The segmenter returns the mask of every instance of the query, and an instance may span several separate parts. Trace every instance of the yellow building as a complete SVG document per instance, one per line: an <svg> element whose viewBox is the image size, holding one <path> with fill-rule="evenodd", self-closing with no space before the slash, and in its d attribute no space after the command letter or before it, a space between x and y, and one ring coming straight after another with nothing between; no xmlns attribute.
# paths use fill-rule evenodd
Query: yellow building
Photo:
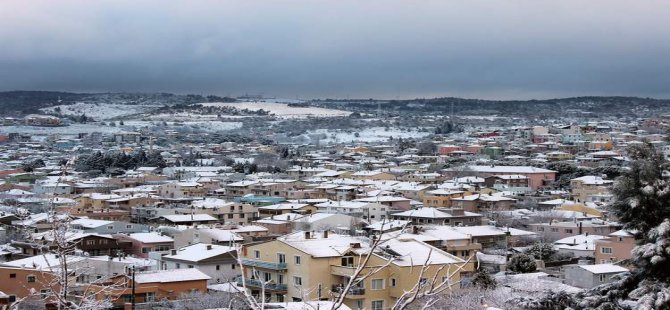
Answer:
<svg viewBox="0 0 670 310"><path fill-rule="evenodd" d="M243 273L245 284L252 294L259 297L264 293L266 299L279 302L296 301L334 300L340 296L349 280L353 277L357 268L370 251L369 239L329 233L298 232L280 238L276 240L245 247L243 253ZM343 303L353 309L389 309L405 291L412 290L416 283L421 282L427 283L435 279L439 282L450 283L455 290L459 286L460 274L459 268L465 261L428 244L411 238L401 239L394 239L384 241L375 249L355 286L346 292ZM421 277L421 266L427 262L427 267Z"/></svg>

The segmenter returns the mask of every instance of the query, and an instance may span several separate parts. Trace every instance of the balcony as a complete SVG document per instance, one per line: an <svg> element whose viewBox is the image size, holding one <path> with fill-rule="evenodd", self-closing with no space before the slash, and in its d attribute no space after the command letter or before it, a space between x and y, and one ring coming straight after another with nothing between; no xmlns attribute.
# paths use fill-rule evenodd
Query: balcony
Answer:
<svg viewBox="0 0 670 310"><path fill-rule="evenodd" d="M242 259L242 264L245 266L255 267L259 268L275 270L287 270L287 264L285 263L280 263L268 262L259 260L247 259Z"/></svg>
<svg viewBox="0 0 670 310"><path fill-rule="evenodd" d="M346 277L352 277L356 271L356 267L352 267L336 265L331 265L331 274L334 275Z"/></svg>
<svg viewBox="0 0 670 310"><path fill-rule="evenodd" d="M246 287L250 289L253 288L262 289L264 285L265 291L286 292L287 290L287 284L265 283L259 280L246 278L244 279ZM238 285L242 286L242 279L238 278L236 282L237 282Z"/></svg>
<svg viewBox="0 0 670 310"><path fill-rule="evenodd" d="M361 287L351 287L347 293L346 291L346 297L349 298L364 298L365 293L365 289ZM339 295L342 293L345 287L344 285L334 285L331 287L331 291L336 294Z"/></svg>

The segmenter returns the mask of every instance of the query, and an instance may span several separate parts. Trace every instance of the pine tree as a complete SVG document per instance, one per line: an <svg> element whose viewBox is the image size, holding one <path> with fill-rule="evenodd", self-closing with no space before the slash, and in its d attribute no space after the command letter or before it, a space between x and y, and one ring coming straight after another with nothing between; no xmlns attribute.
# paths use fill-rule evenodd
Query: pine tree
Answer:
<svg viewBox="0 0 670 310"><path fill-rule="evenodd" d="M537 266L535 261L533 257L522 253L513 255L507 265L507 269L513 272L522 273L528 273L536 271Z"/></svg>

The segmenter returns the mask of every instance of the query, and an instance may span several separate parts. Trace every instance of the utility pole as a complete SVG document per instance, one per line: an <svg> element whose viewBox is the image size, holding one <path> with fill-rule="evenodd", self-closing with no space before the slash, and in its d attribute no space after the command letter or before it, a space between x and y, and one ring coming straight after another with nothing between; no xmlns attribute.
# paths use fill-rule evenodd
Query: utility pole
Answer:
<svg viewBox="0 0 670 310"><path fill-rule="evenodd" d="M133 265L131 269L132 275L132 285L131 306L131 310L135 310L136 299L135 298L135 287L136 289L135 280L135 265Z"/></svg>

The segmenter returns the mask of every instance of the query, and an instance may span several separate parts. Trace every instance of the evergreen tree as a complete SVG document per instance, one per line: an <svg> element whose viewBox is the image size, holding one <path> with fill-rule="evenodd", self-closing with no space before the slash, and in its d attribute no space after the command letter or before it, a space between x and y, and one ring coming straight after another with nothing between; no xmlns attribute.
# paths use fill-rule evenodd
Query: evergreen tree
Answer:
<svg viewBox="0 0 670 310"><path fill-rule="evenodd" d="M474 275L472 281L472 285L475 287L485 290L492 290L496 288L497 287L497 283L495 279L486 271L480 268L477 271Z"/></svg>
<svg viewBox="0 0 670 310"><path fill-rule="evenodd" d="M507 269L513 272L520 273L528 273L536 271L537 267L534 257L521 253L513 255L507 265Z"/></svg>

